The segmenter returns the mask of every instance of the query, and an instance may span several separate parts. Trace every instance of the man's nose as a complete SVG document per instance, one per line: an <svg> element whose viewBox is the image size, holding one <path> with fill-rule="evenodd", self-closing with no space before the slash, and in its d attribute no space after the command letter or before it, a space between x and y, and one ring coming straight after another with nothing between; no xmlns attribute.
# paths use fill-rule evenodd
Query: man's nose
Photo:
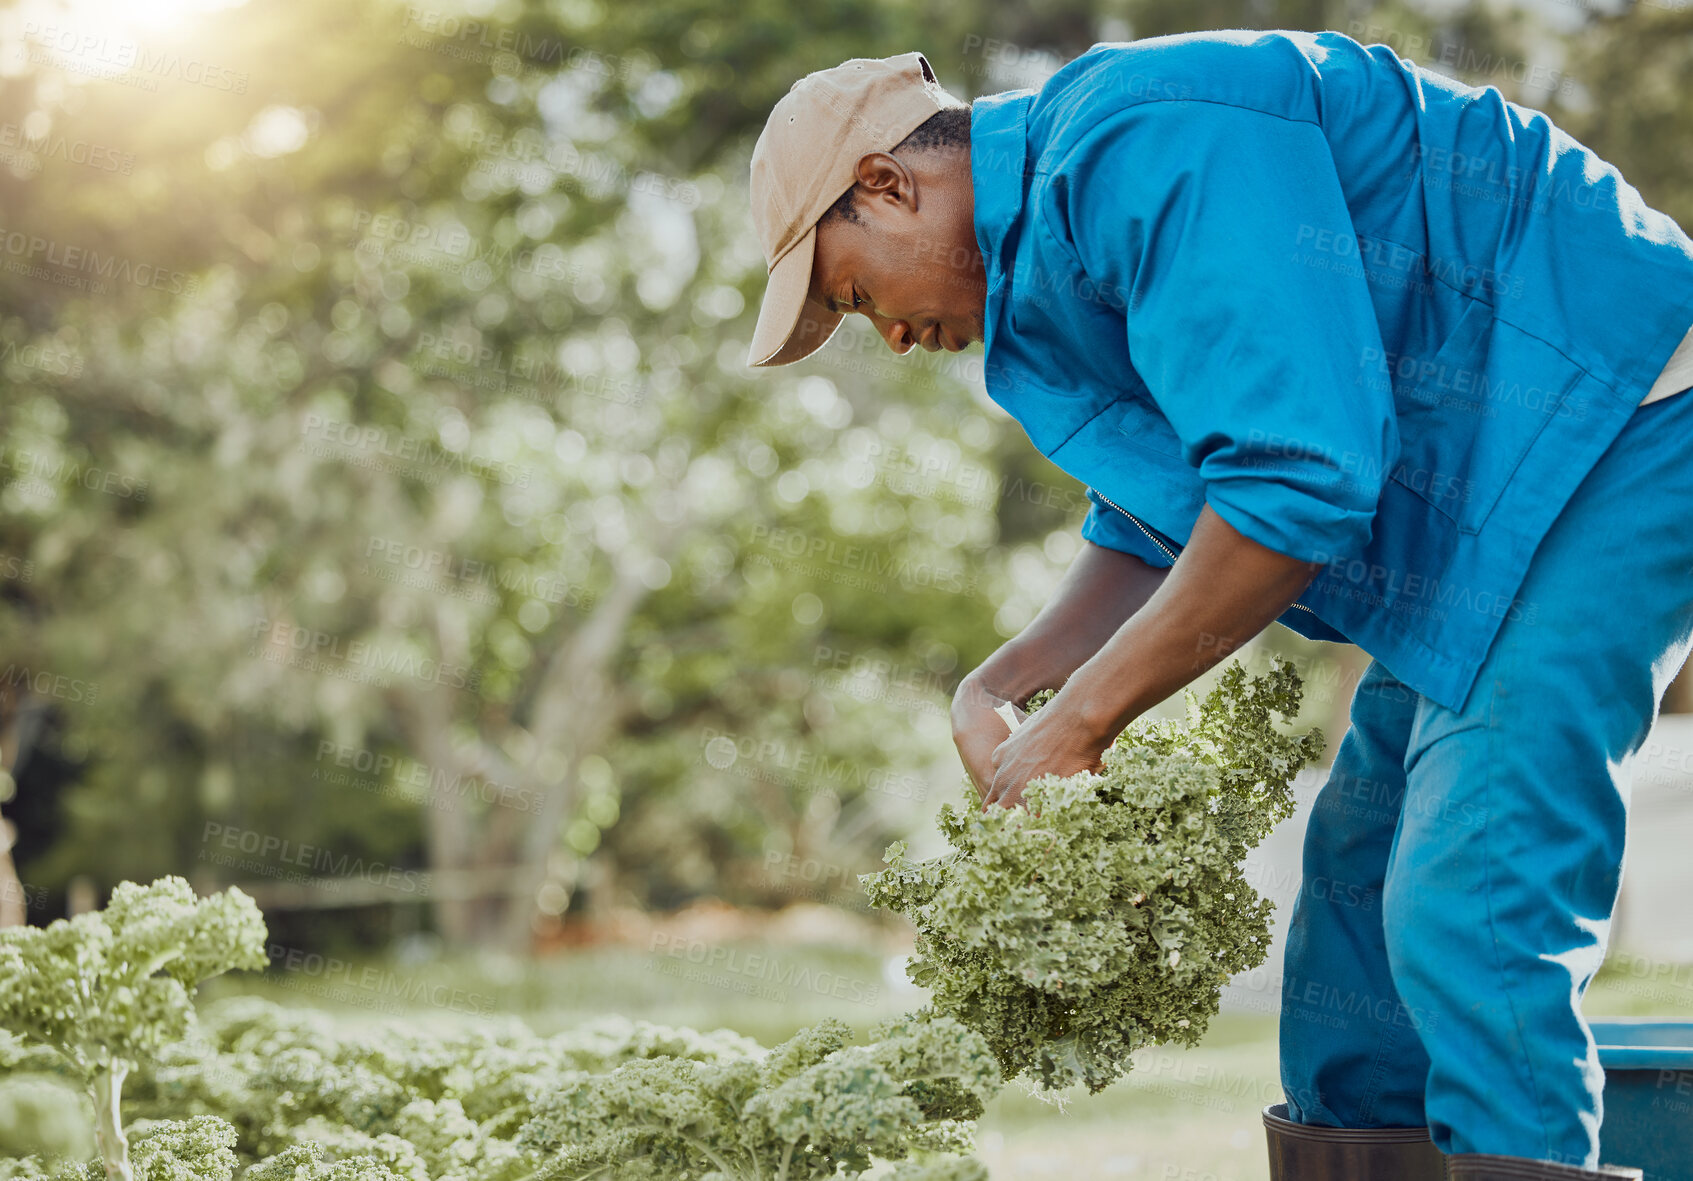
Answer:
<svg viewBox="0 0 1693 1181"><path fill-rule="evenodd" d="M887 319L870 313L866 313L879 333L892 351L899 355L909 352L916 343L916 339L909 323L902 319Z"/></svg>

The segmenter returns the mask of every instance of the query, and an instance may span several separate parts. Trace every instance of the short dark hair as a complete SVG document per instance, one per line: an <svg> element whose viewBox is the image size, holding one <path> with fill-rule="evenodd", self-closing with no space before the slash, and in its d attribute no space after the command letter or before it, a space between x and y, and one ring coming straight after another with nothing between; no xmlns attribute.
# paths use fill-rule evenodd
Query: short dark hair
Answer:
<svg viewBox="0 0 1693 1181"><path fill-rule="evenodd" d="M972 104L937 111L891 149L894 153L965 149L969 148ZM855 181L819 219L819 223L836 220L860 223L861 219L856 201L859 186Z"/></svg>

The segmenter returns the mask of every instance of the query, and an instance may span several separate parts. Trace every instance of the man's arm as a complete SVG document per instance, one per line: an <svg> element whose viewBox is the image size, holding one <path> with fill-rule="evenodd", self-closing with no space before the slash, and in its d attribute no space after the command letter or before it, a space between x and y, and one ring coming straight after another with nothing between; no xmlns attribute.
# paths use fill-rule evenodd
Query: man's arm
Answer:
<svg viewBox="0 0 1693 1181"><path fill-rule="evenodd" d="M1366 548L1380 494L1399 449L1395 404L1376 360L1385 354L1365 272L1316 244L1356 238L1344 189L1321 127L1313 121L1219 102L1159 101L1127 104L1088 123L1053 169L1065 179L1044 207L1052 233L1068 243L1096 290L1122 300L1127 347L1135 368L1204 485L1206 506L1172 573L1157 593L1066 684L1057 697L995 751L994 801L1015 804L1030 777L1095 769L1102 749L1127 721L1197 676L1282 613L1325 562Z"/></svg>
<svg viewBox="0 0 1693 1181"><path fill-rule="evenodd" d="M1029 780L1048 773L1063 775L1099 768L1101 753L1130 721L1192 681L1285 612L1322 566L1291 558L1247 538L1206 505L1177 563L1168 571L1153 571L1161 577L1155 591L1066 681L1053 700L995 748L993 782L985 803L1015 806Z"/></svg>
<svg viewBox="0 0 1693 1181"><path fill-rule="evenodd" d="M1056 591L1031 623L962 680L953 700L951 715L954 739L966 768L980 792L986 792L994 778L992 754L1008 735L1005 721L993 711L1008 701L1020 707L1033 693L1045 688L1058 688L1090 660L1155 593L1171 571L1153 567L1132 555L1085 541L1082 550L1073 561Z"/></svg>

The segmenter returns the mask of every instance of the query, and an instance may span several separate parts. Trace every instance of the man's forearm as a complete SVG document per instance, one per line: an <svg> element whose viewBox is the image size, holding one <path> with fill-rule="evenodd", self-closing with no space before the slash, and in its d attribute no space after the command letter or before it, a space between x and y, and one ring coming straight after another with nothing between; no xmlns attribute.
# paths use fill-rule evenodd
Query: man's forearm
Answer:
<svg viewBox="0 0 1693 1181"><path fill-rule="evenodd" d="M1120 627L1152 598L1171 570L1153 567L1134 556L1083 541L1083 549L1072 562L1059 586L1034 620L1012 640L1003 645L970 676L974 682L991 693L1020 704L1039 689L1059 687L1101 649Z"/></svg>
<svg viewBox="0 0 1693 1181"><path fill-rule="evenodd" d="M1283 614L1322 567L1285 556L1243 536L1207 506L1203 509L1180 559L1152 596L1070 676L1054 705L1063 705L1098 740L1106 744L1132 720L1183 687Z"/></svg>

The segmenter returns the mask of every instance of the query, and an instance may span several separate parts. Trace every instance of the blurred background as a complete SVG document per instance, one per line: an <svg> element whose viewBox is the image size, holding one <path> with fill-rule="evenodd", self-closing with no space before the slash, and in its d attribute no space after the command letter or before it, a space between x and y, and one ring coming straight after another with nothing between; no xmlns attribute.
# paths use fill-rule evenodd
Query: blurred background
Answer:
<svg viewBox="0 0 1693 1181"><path fill-rule="evenodd" d="M937 850L934 810L964 793L946 712L957 679L1031 619L1078 548L1083 489L1044 460L984 393L980 350L895 357L857 316L807 362L755 373L743 361L766 275L744 195L751 147L769 109L798 77L849 58L921 50L958 96L1035 86L1092 43L1219 27L1335 29L1543 111L1620 168L1651 203L1693 227L1693 3L1343 3L1338 0L964 0L933 6L878 0L419 0L29 0L0 8L0 768L0 923L39 923L101 905L116 881L182 873L205 892L236 883L258 898L272 930L272 970L219 985L362 1014L519 1012L545 1027L608 1011L776 1037L827 1014L861 1025L922 1002L901 973L908 929L865 910L856 882L894 838ZM1262 1177L1258 1107L1275 1100L1276 952L1236 983L1204 1049L1151 1053L1126 1083L1063 1110L1011 1091L990 1114L981 1153L999 1175ZM1616 944L1594 1011L1693 1011L1693 938L1673 909L1693 885L1693 692L1684 676L1634 774L1637 820ZM1284 652L1306 676L1306 722L1338 742L1363 654L1279 632L1244 652L1249 667ZM1301 813L1256 854L1257 885L1285 913L1296 892ZM779 948L750 975L735 949Z"/></svg>

